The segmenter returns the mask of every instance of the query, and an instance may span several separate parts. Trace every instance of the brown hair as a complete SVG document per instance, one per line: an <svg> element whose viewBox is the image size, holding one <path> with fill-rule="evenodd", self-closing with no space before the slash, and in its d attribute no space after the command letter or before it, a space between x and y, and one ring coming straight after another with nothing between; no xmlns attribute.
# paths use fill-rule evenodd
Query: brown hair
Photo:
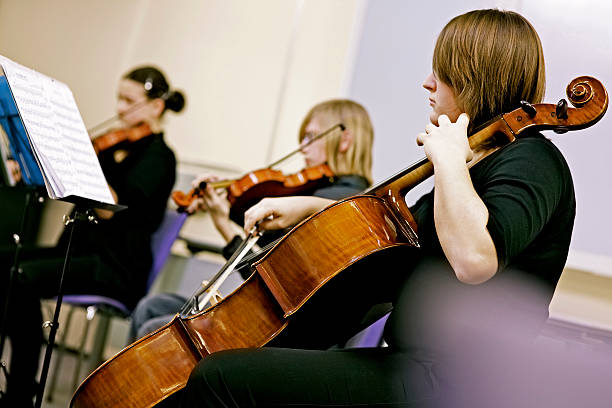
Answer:
<svg viewBox="0 0 612 408"><path fill-rule="evenodd" d="M515 12L491 9L472 11L454 18L444 27L437 40L433 57L433 70L438 79L453 89L459 107L470 116L471 128L480 125L497 115L517 108L521 100L536 104L543 100L545 88L545 67L542 48L538 34L530 23L523 17Z"/></svg>
<svg viewBox="0 0 612 408"><path fill-rule="evenodd" d="M372 125L368 114L363 106L353 101L345 99L335 99L316 104L307 114L303 120L299 132L299 143L304 139L306 126L315 116L323 131L341 122L354 137L348 151L342 153L338 152L342 132L338 130L325 136L327 163L335 175L358 175L362 176L372 183L372 149L374 134Z"/></svg>
<svg viewBox="0 0 612 408"><path fill-rule="evenodd" d="M149 100L159 98L164 101L164 112L168 109L178 113L185 107L185 98L183 92L176 90L171 90L169 85L163 73L158 68L151 66L145 66L136 68L124 75L123 78L132 80L143 84L145 89L145 94Z"/></svg>

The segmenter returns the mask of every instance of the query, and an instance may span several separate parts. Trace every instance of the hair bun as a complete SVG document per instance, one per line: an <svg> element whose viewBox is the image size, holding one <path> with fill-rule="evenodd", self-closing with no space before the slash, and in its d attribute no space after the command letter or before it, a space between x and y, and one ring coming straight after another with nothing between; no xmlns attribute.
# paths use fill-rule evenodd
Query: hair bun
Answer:
<svg viewBox="0 0 612 408"><path fill-rule="evenodd" d="M172 91L169 95L165 100L166 108L171 110L175 112L180 112L184 108L185 104L185 98L183 94L179 91Z"/></svg>

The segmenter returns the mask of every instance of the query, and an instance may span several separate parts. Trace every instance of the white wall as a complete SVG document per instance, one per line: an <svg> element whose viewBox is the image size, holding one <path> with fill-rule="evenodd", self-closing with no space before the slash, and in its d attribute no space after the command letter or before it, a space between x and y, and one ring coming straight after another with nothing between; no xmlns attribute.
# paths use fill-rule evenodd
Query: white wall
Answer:
<svg viewBox="0 0 612 408"><path fill-rule="evenodd" d="M337 96L343 83L347 57L360 1L284 0L243 1L237 0L156 0L85 2L78 0L59 0L51 2L32 2L17 0L3 0L0 4L0 53L23 64L66 82L73 90L86 124L91 126L114 114L116 85L119 77L135 65L152 63L159 66L167 73L172 85L185 91L188 101L187 110L179 116L168 115L167 136L183 161L221 164L231 169L250 170L295 147L298 123L309 107L325 98ZM279 125L274 126L278 109Z"/></svg>
<svg viewBox="0 0 612 408"><path fill-rule="evenodd" d="M366 10L362 34L349 94L364 103L372 115L376 131L374 173L378 181L425 155L415 144L416 134L422 131L428 120L427 92L421 87L422 81L431 69L431 57L437 34L452 17L470 9L498 7L518 11L531 21L541 36L547 67L547 90L545 102L555 103L565 95L565 87L574 76L589 74L596 77L612 90L612 31L609 26L612 15L612 6L605 0L562 1L542 0L529 2L513 1L458 1L442 0L420 3L397 0L369 0ZM576 189L578 211L571 250L612 257L611 218L607 216L612 195L607 178L612 168L609 156L612 151L612 140L609 136L612 120L612 115L608 113L598 124L586 130L560 135L548 134L563 151L573 172ZM581 262L588 262L589 257L580 256Z"/></svg>
<svg viewBox="0 0 612 408"><path fill-rule="evenodd" d="M153 63L163 67L174 86L184 90L188 99L187 110L179 116L167 115L168 142L173 145L182 164L195 162L197 166L184 171L196 171L204 167L233 174L258 167L295 147L297 126L306 109L322 99L347 94L366 105L372 116L375 128L374 177L380 180L423 156L413 141L428 121L427 95L420 85L430 70L432 49L438 32L451 17L473 8L494 7L514 9L527 16L541 35L547 63L547 101L555 102L564 95L565 84L576 75L590 73L612 87L611 31L607 25L612 15L612 6L606 0L559 1L541 0L537 2L480 0L415 2L402 0L293 0L242 1L238 0L156 0L85 2L78 0L58 0L51 2L1 0L0 5L0 53L70 84L88 127L114 114L115 86L120 75L136 64ZM574 175L578 202L578 212L572 250L612 257L611 219L605 216L611 194L604 179L610 168L607 157L612 141L606 136L612 120L609 114L597 125L587 130L559 136L551 134L568 159Z"/></svg>
<svg viewBox="0 0 612 408"><path fill-rule="evenodd" d="M117 83L122 74L139 64L156 64L165 71L173 87L183 90L187 98L187 109L179 115L166 114L166 138L177 154L182 177L178 187L185 189L195 174L206 171L225 176L236 176L261 167L297 147L297 131L301 119L312 105L342 93L362 4L362 0L263 0L253 1L231 0L107 0L103 1L57 0L51 2L2 0L0 4L0 54L67 83L73 91L86 125L90 127L114 115ZM207 225L196 222L202 218L191 217L183 232L192 237L220 241L219 236ZM301 167L299 160L292 168Z"/></svg>

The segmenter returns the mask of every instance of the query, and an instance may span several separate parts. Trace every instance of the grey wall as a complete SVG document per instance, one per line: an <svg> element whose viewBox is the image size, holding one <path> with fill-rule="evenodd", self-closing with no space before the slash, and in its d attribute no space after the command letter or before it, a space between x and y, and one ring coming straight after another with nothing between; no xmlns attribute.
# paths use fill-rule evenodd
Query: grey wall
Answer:
<svg viewBox="0 0 612 408"><path fill-rule="evenodd" d="M451 17L471 9L496 7L516 10L529 19L541 35L547 66L547 93L545 102L554 102L563 97L567 83L575 76L587 74L595 76L612 90L612 31L609 26L612 15L612 7L604 0L585 0L578 2L543 0L536 2L470 1L456 2L448 0L421 2L394 0L370 0L367 5L349 95L364 104L371 114L375 128L374 176L377 182L425 155L415 144L415 138L428 122L428 95L421 85L431 68L431 57L437 34ZM612 115L608 114L596 125L586 130L560 135L546 132L563 151L572 169L577 193L578 211L571 249L601 255L612 256L611 220L607 210L612 194L609 190L608 174L612 168L612 140L609 136L612 120ZM425 190L431 188L430 184L411 193L407 200L412 201Z"/></svg>

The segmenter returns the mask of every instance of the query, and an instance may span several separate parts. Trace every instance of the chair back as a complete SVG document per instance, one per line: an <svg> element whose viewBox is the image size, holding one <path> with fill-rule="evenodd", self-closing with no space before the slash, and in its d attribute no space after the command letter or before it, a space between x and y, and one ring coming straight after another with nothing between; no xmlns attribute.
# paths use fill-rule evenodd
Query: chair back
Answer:
<svg viewBox="0 0 612 408"><path fill-rule="evenodd" d="M180 213L175 210L167 209L163 220L151 239L151 246L153 258L152 266L147 281L147 292L149 291L159 273L162 269L170 253L171 248L179 233L187 217L187 213Z"/></svg>

